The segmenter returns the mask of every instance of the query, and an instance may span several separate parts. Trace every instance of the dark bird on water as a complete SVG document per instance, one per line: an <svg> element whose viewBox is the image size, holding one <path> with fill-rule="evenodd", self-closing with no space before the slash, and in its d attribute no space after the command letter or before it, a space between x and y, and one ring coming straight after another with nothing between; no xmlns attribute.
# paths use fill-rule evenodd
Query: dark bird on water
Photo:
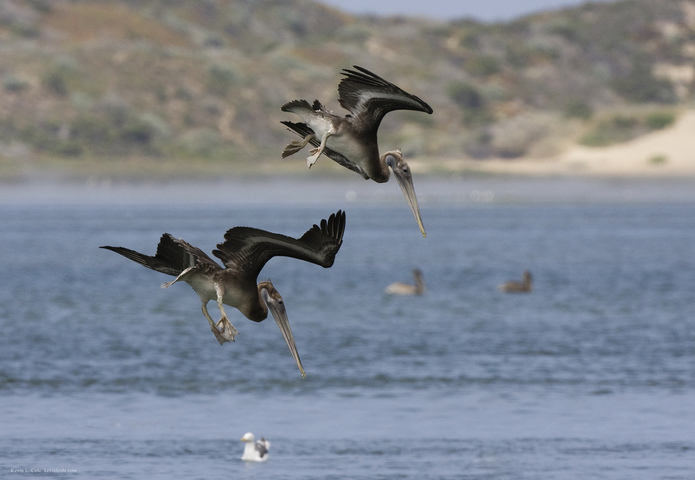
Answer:
<svg viewBox="0 0 695 480"><path fill-rule="evenodd" d="M289 102L282 106L282 111L296 113L304 123L281 122L301 137L302 141L292 141L285 148L282 155L283 159L299 151L309 143L315 147L307 159L310 168L322 153L341 165L359 174L365 179L371 179L379 183L387 182L393 173L414 215L422 234L426 237L413 184L411 169L399 150L391 150L380 155L377 139L377 132L384 115L395 110L409 110L425 112L430 114L434 111L427 103L375 74L359 66L354 66L355 70L344 69L342 73L346 76L340 82L338 88L340 105L350 112L345 116L339 116L329 111L317 100L312 104L302 99Z"/></svg>
<svg viewBox="0 0 695 480"><path fill-rule="evenodd" d="M186 281L200 297L202 304L202 311L220 345L232 340L239 333L229 321L222 304L236 308L251 321L260 322L267 318L270 311L282 333L302 375L306 376L297 350L290 326L283 299L269 279L256 284L257 278L262 268L272 257L281 256L296 258L328 268L333 265L336 254L341 247L345 226L345 212L339 211L314 226L298 239L249 227L234 227L224 234L224 240L212 253L224 263L224 269L200 249L167 233L162 235L155 255L151 257L123 247L102 246L153 270L177 277L173 281L165 283L161 287L166 288L179 281ZM221 318L216 324L208 313L207 302L215 300L221 314Z"/></svg>
<svg viewBox="0 0 695 480"><path fill-rule="evenodd" d="M532 275L528 270L523 272L521 282L515 281L510 281L506 282L498 287L500 291L508 293L530 293L532 290Z"/></svg>

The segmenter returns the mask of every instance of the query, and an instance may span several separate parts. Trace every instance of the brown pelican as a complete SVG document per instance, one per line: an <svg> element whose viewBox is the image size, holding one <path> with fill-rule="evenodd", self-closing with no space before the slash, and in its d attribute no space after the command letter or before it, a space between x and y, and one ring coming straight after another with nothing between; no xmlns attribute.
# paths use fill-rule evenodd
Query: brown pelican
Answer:
<svg viewBox="0 0 695 480"><path fill-rule="evenodd" d="M419 269L413 269L413 274L415 285L413 285L397 282L390 285L385 289L385 293L392 295L420 295L424 293L425 289L422 273Z"/></svg>
<svg viewBox="0 0 695 480"><path fill-rule="evenodd" d="M298 239L249 227L235 227L227 231L224 236L225 242L218 244L213 254L223 262L226 268L221 267L201 250L166 233L161 237L155 256L148 256L123 247L104 246L100 247L116 252L148 268L177 277L173 281L165 283L161 287L166 288L181 280L187 282L201 298L202 311L220 345L228 341L233 341L238 332L228 320L222 304L235 307L250 320L260 322L266 319L270 310L284 337L302 375L305 375L295 344L282 297L269 280L256 284L257 277L268 260L275 256L291 257L317 264L325 268L331 267L342 242L345 225L345 213L340 210L321 222L321 226L315 225ZM206 304L215 299L221 314L221 318L216 324L209 315Z"/></svg>
<svg viewBox="0 0 695 480"><path fill-rule="evenodd" d="M241 460L252 462L263 462L268 460L268 453L270 446L270 442L263 438L257 441L252 433L248 431L240 440L245 443L245 448Z"/></svg>
<svg viewBox="0 0 695 480"><path fill-rule="evenodd" d="M522 275L522 282L514 281L510 281L506 282L498 287L502 292L511 293L530 293L532 290L532 277L530 271L524 271Z"/></svg>
<svg viewBox="0 0 695 480"><path fill-rule="evenodd" d="M312 105L304 99L289 102L282 106L282 111L296 113L304 123L282 122L301 137L303 141L292 141L285 147L282 156L284 158L297 152L309 143L317 148L311 150L312 155L306 159L310 168L323 153L341 165L360 174L364 179L371 179L379 183L388 182L392 170L407 200L422 233L426 237L413 184L411 170L399 150L392 150L380 155L377 140L377 131L381 121L388 112L395 110L411 110L432 113L432 108L418 97L408 93L377 75L359 66L354 66L355 70L344 69L342 79L338 87L340 105L350 112L344 118L329 111L316 99Z"/></svg>

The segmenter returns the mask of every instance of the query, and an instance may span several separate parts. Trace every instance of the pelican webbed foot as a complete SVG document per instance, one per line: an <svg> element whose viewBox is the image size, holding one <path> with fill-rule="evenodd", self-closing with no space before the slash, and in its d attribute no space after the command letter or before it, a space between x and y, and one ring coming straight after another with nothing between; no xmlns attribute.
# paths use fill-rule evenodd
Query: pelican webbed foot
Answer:
<svg viewBox="0 0 695 480"><path fill-rule="evenodd" d="M313 165L318 159L322 152L322 148L315 148L310 150L311 156L307 158L307 165L310 169Z"/></svg>
<svg viewBox="0 0 695 480"><path fill-rule="evenodd" d="M335 129L332 126L323 136L320 144L318 148L314 148L309 152L313 154L307 158L307 166L310 168L317 161L319 156L322 154L327 142L328 138L336 133Z"/></svg>
<svg viewBox="0 0 695 480"><path fill-rule="evenodd" d="M235 342L235 336L240 334L236 329L229 321L226 317L222 317L215 325L211 325L211 329L216 338L221 345L227 342Z"/></svg>
<svg viewBox="0 0 695 480"><path fill-rule="evenodd" d="M303 140L299 141L294 140L289 143L285 148L282 154L282 158L285 158L296 153L305 147L309 142L316 137L312 134L306 136Z"/></svg>

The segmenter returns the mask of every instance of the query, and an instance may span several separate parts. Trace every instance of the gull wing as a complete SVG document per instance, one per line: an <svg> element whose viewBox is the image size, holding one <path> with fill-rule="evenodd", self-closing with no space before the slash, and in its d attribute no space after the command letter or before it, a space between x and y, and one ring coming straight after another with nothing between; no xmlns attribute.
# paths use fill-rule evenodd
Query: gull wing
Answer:
<svg viewBox="0 0 695 480"><path fill-rule="evenodd" d="M366 128L377 130L385 114L394 110L411 110L425 112L429 114L433 112L432 108L418 97L407 92L368 70L358 66L354 66L355 70L343 69L342 73L346 76L341 81L338 88L340 105L349 111L356 122L364 124Z"/></svg>
<svg viewBox="0 0 695 480"><path fill-rule="evenodd" d="M266 446L265 442L261 440L260 440L255 443L255 448L258 453L260 458L262 458L268 453L268 449Z"/></svg>
<svg viewBox="0 0 695 480"><path fill-rule="evenodd" d="M213 254L224 262L227 268L233 269L243 275L256 279L264 265L274 256L283 256L295 258L316 264L327 268L331 266L342 243L345 225L345 213L340 210L327 219L322 220L320 225L315 225L298 239L249 227L234 227L226 232L224 242L217 245L217 249L213 250Z"/></svg>
<svg viewBox="0 0 695 480"><path fill-rule="evenodd" d="M333 150L326 146L325 145L322 153L327 156L340 165L348 169L361 175L365 179L369 179L369 177L361 167L351 161L341 154ZM304 123L296 123L288 121L282 121L289 129L301 137L304 138L309 135L313 135L314 133L310 127ZM314 137L309 143L318 148L320 145L320 141Z"/></svg>

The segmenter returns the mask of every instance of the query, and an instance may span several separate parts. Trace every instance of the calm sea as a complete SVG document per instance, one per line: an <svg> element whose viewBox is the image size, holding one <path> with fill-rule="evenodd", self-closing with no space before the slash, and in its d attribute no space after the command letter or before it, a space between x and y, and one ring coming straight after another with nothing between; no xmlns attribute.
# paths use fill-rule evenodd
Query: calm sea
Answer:
<svg viewBox="0 0 695 480"><path fill-rule="evenodd" d="M695 182L494 179L416 180L427 237L423 239L396 185L377 185L351 177L345 180L261 180L173 185L3 185L0 195L0 477L179 479L424 479L694 479L695 470ZM282 292L307 376L302 379L273 320L254 324L229 307L230 319L241 333L234 344L219 345L210 332L194 292L184 283L161 290L160 284L170 279L97 246L118 244L152 255L163 231L181 237L209 252L231 226L248 225L296 236L341 207L348 213L344 244L331 270L284 257L271 260L261 274ZM241 436L248 430L271 441L270 460L262 465L241 462ZM410 281L413 268L422 269L428 292L419 297L389 297L382 292L391 281ZM501 282L519 278L526 268L535 276L531 295L505 295L496 289Z"/></svg>

